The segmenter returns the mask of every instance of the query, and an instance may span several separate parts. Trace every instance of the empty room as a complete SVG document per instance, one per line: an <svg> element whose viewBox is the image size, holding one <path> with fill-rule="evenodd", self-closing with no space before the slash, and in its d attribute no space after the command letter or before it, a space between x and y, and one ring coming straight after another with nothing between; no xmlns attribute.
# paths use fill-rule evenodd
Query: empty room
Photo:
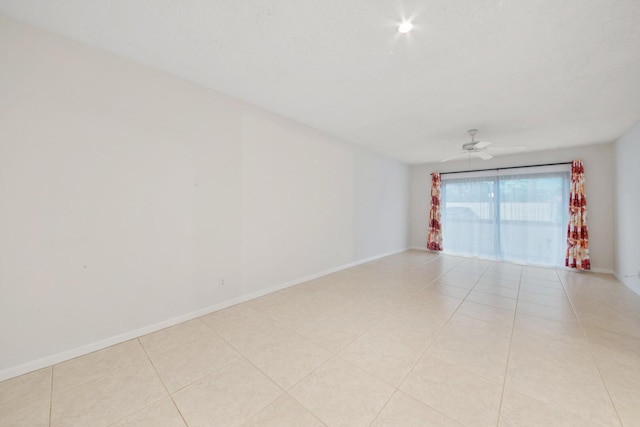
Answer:
<svg viewBox="0 0 640 427"><path fill-rule="evenodd" d="M404 1L149 1L0 0L0 427L411 426L640 426L640 409L640 99L640 4L637 0L487 1L454 0Z"/></svg>

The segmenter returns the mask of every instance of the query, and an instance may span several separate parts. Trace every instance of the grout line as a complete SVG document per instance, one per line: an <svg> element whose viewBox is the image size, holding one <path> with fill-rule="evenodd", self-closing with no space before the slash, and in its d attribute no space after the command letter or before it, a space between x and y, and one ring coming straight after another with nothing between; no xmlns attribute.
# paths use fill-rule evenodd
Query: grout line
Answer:
<svg viewBox="0 0 640 427"><path fill-rule="evenodd" d="M399 385L401 385L405 382L407 378L415 368L419 362L426 354L429 349L441 334L442 332L449 323L451 319L457 312L459 308L466 299L461 299L460 302L452 312L444 323L437 332L433 338L425 348L412 366L408 372L403 378ZM452 270L450 268L447 272ZM477 279L479 280L481 276Z"/></svg>
<svg viewBox="0 0 640 427"><path fill-rule="evenodd" d="M389 398L384 404L381 408L376 414L369 425L370 426L378 419L380 415L388 405L389 403L398 392L403 392L398 388L400 387L395 387L395 389Z"/></svg>
<svg viewBox="0 0 640 427"><path fill-rule="evenodd" d="M624 425L614 401L609 390L607 383L605 380L592 348L591 341L587 335L582 324L581 320L567 291L565 283L559 275L558 275L564 291L569 301L569 303L573 311L581 331L587 343L591 357L598 373L600 380L601 380L613 409L620 424L622 427Z"/></svg>
<svg viewBox="0 0 640 427"><path fill-rule="evenodd" d="M401 391L399 387L417 364L427 350L425 349L416 360L416 361L400 383L400 385L394 387L360 367L342 358L339 354L354 342L376 326L389 316L395 310L404 304L400 303L389 309L385 314L381 315L378 321L374 323L355 338L347 345L339 350L335 353L330 351L332 356L310 372L288 389L290 390L310 376L332 360L338 358L351 365L368 375L370 375L376 379L393 388L393 392L372 420L372 424L388 404L393 396L399 391ZM321 418L300 402L294 397L290 395L288 390L284 391L322 422ZM414 293L415 295L423 290L430 284L426 284ZM432 261L431 260L411 268L415 269ZM460 263L460 261L439 276L441 276ZM405 345L391 338L386 337L399 344ZM434 278L430 283L432 283L438 278ZM443 325L438 333L445 327ZM434 338L432 342L436 339Z"/></svg>
<svg viewBox="0 0 640 427"><path fill-rule="evenodd" d="M452 317L455 315L462 304L466 300L466 296L460 302L455 309L440 328L433 338L425 348L420 355L413 364L411 368L403 378L396 390L405 393L400 388L418 364L425 356L430 348L437 339L442 333L442 332L449 323ZM457 422L461 422L459 421L420 400L408 393L408 395L437 412L444 416ZM476 286L480 279L490 266L488 265L484 272L479 275L477 280L473 286L467 294ZM439 276L440 277L450 271L458 265L465 261L460 261ZM465 368L459 367L461 369L467 371ZM376 417L377 418L382 410L381 410ZM389 401L392 399L390 397Z"/></svg>
<svg viewBox="0 0 640 427"><path fill-rule="evenodd" d="M328 423L327 425L321 418L308 408L304 405L287 391L286 391L282 394L285 395L285 394L292 399L311 414L315 419L323 425L323 426L328 427ZM245 423L241 425L243 426L247 423L245 421ZM251 418L247 421L247 422L251 420ZM279 399L282 395L278 397ZM254 416L257 415L256 413Z"/></svg>
<svg viewBox="0 0 640 427"><path fill-rule="evenodd" d="M520 287L522 279L523 268L521 268L520 278L518 286L518 298L516 298L516 305L514 309L513 320L511 335L509 342L509 347L507 355L507 361L505 367L502 387L502 391L500 399L500 403L498 412L498 416L496 426L500 426L500 420L502 416L502 408L504 400L504 395L506 387L506 383L511 355L511 351L513 342L513 338L515 330L515 318L517 314L517 310L519 301Z"/></svg>
<svg viewBox="0 0 640 427"><path fill-rule="evenodd" d="M51 427L52 421L52 417L53 397L53 390L54 384L53 386L54 378L54 371L55 365L51 365L51 379L50 398L49 419L49 427Z"/></svg>
<svg viewBox="0 0 640 427"><path fill-rule="evenodd" d="M139 344L142 348L149 362L152 366L163 386L168 395L181 418L185 426L189 426L185 418L177 404L174 399L172 393L168 389L164 381L160 375L155 365L142 344L138 336L137 340ZM157 403L157 401L149 404L148 406L152 404ZM142 407L139 411L143 409Z"/></svg>

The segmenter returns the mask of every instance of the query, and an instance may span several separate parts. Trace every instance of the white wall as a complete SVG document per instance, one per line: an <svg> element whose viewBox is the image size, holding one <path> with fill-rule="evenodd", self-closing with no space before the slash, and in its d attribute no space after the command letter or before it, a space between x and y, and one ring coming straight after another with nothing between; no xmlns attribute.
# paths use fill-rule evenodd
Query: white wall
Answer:
<svg viewBox="0 0 640 427"><path fill-rule="evenodd" d="M407 246L408 166L368 152L242 102L148 68L0 17L0 278L0 380L87 352L256 295L293 281L362 260L402 250ZM218 277L225 277L226 287L218 287Z"/></svg>
<svg viewBox="0 0 640 427"><path fill-rule="evenodd" d="M285 282L336 266L405 248L407 244L408 166L356 148L351 145L337 143L326 135L295 124L263 111L256 111L243 115L243 160L242 261L243 285L247 292Z"/></svg>
<svg viewBox="0 0 640 427"><path fill-rule="evenodd" d="M615 248L615 271L617 278L636 292L640 294L640 249L640 226L638 222L640 217L640 124L639 122L614 143L616 203L615 228L616 243Z"/></svg>
<svg viewBox="0 0 640 427"><path fill-rule="evenodd" d="M417 165L411 166L410 177L410 245L415 248L425 248L428 228L429 202L431 179L430 174L435 171L444 172L463 170L487 169L497 167L504 167L566 162L576 159L584 160L586 180L585 188L588 204L588 215L590 254L593 269L612 273L614 268L613 209L613 144L608 143L568 149L561 149L549 151L539 151L514 155L496 157L487 161L473 158L470 169L467 161L462 161Z"/></svg>

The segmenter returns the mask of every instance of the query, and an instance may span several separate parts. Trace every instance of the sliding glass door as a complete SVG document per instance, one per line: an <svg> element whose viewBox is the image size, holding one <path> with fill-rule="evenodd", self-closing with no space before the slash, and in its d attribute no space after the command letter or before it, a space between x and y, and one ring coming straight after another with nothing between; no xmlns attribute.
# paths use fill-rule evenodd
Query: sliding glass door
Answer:
<svg viewBox="0 0 640 427"><path fill-rule="evenodd" d="M443 246L446 253L467 255L535 264L558 266L563 265L566 236L569 184L569 168L564 165L556 166L499 170L442 175L442 204Z"/></svg>
<svg viewBox="0 0 640 427"><path fill-rule="evenodd" d="M496 229L498 216L495 198L497 183L493 177L471 177L464 179L442 180L442 188L441 192L442 206L443 245L445 252L457 254L494 258L497 245L496 236Z"/></svg>

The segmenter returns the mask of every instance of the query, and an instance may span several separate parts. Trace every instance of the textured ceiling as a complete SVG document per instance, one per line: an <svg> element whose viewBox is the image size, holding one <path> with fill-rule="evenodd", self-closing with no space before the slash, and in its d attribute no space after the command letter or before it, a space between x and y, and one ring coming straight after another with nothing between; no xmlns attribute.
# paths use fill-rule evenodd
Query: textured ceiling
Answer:
<svg viewBox="0 0 640 427"><path fill-rule="evenodd" d="M125 1L51 0L0 0L0 13L166 71L258 105L338 137L410 163L437 161L457 151L468 139L466 129L479 128L479 139L492 141L494 146L525 145L530 151L613 141L640 119L640 0L432 0L428 1L338 0L307 1L301 0L129 0ZM416 28L406 36L395 31L402 18L411 18Z"/></svg>

